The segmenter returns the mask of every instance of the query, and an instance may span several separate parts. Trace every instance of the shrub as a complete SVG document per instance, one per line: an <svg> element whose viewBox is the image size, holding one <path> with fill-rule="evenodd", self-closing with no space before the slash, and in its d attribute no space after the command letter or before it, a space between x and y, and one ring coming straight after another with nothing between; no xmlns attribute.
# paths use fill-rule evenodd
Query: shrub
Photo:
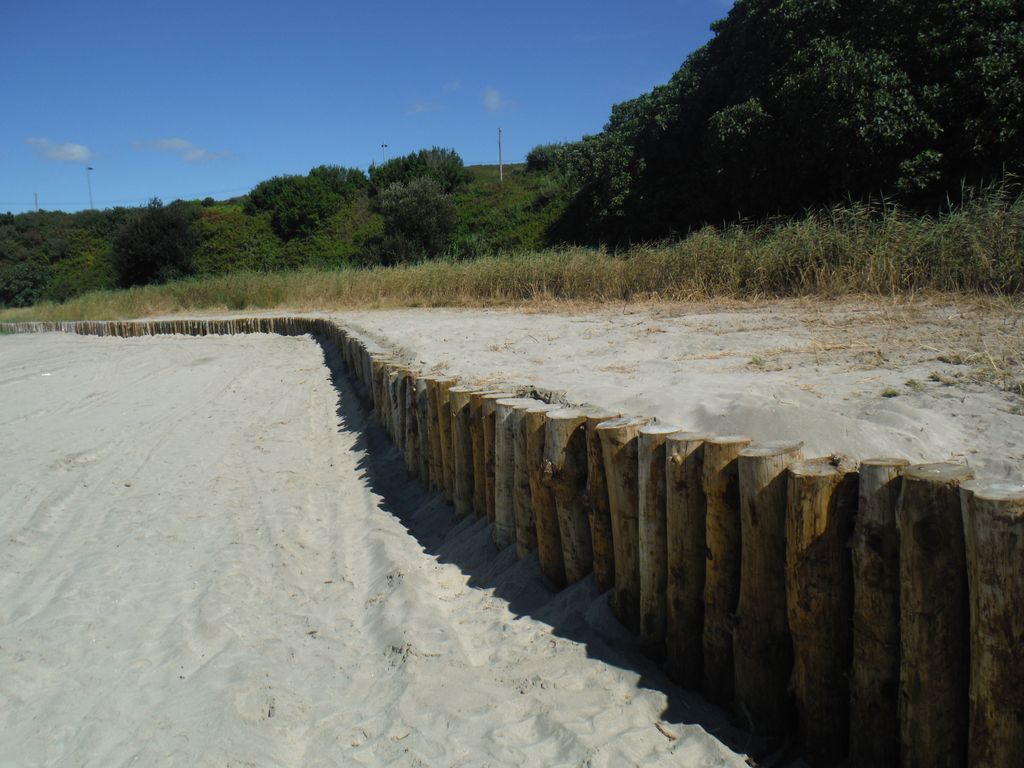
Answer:
<svg viewBox="0 0 1024 768"><path fill-rule="evenodd" d="M113 243L112 256L119 283L123 287L164 282L189 275L193 272L193 258L196 246L196 236L191 226L198 214L198 205L177 201L165 207L158 198L154 198L146 207L138 210L128 219Z"/></svg>
<svg viewBox="0 0 1024 768"><path fill-rule="evenodd" d="M0 267L0 306L7 307L24 307L32 305L42 298L50 279L50 271L45 264L35 260L27 260L16 264Z"/></svg>
<svg viewBox="0 0 1024 768"><path fill-rule="evenodd" d="M394 183L381 195L380 207L384 220L385 239L391 239L395 261L404 261L417 256L434 257L440 255L446 248L455 226L456 216L455 207L451 198L434 179L421 177L404 184ZM407 244L398 249L396 243L402 239Z"/></svg>
<svg viewBox="0 0 1024 768"><path fill-rule="evenodd" d="M393 184L408 184L417 178L432 178L445 193L451 193L469 180L469 175L460 156L452 149L444 149L436 147L428 150L423 149L405 156L394 158L380 165L371 165L368 173L372 194L381 194Z"/></svg>
<svg viewBox="0 0 1024 768"><path fill-rule="evenodd" d="M269 214L246 215L238 208L222 207L204 208L193 225L197 240L194 263L197 274L221 274L237 270L269 271L280 267L281 243L271 227Z"/></svg>

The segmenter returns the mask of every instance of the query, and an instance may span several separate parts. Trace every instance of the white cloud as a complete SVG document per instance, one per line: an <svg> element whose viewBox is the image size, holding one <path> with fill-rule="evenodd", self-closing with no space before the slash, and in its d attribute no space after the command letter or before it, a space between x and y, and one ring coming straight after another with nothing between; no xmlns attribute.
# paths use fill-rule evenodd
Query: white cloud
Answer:
<svg viewBox="0 0 1024 768"><path fill-rule="evenodd" d="M498 112L509 107L511 103L505 99L504 95L497 89L492 87L488 87L483 91L482 102L487 111L494 113Z"/></svg>
<svg viewBox="0 0 1024 768"><path fill-rule="evenodd" d="M45 138L30 137L25 140L39 155L47 159L59 161L85 163L94 158L94 153L84 145L68 142L56 145Z"/></svg>
<svg viewBox="0 0 1024 768"><path fill-rule="evenodd" d="M150 150L176 153L187 163L201 163L229 157L231 153L226 151L214 152L196 146L187 139L173 137L151 140L134 142L132 146L137 150Z"/></svg>
<svg viewBox="0 0 1024 768"><path fill-rule="evenodd" d="M447 82L442 86L443 90L448 91L452 91L459 90L462 84L460 79L454 79Z"/></svg>
<svg viewBox="0 0 1024 768"><path fill-rule="evenodd" d="M445 107L441 104L432 102L418 102L411 105L405 113L409 115L436 112L442 111Z"/></svg>

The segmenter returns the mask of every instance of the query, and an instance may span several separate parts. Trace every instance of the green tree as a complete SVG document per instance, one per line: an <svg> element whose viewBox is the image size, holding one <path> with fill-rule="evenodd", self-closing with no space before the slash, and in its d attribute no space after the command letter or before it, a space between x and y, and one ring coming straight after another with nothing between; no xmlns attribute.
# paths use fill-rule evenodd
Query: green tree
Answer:
<svg viewBox="0 0 1024 768"><path fill-rule="evenodd" d="M762 216L880 195L902 195L904 202L933 208L945 202L947 192L1024 168L1024 5L1015 0L738 0L725 18L713 25L714 39L690 56L667 84L614 108L602 132L560 150L572 199L555 231L561 239L619 244L662 237L740 216Z"/></svg>
<svg viewBox="0 0 1024 768"><path fill-rule="evenodd" d="M16 264L0 267L0 307L20 307L29 306L42 299L50 279L50 271L46 265L36 260L27 260Z"/></svg>
<svg viewBox="0 0 1024 768"><path fill-rule="evenodd" d="M268 212L273 230L284 241L297 237L307 237L315 233L322 223L338 210L344 200L364 189L367 183L365 174L357 169L348 169L337 166L318 166L304 176L298 175L279 176L257 184L249 194L245 209L251 216Z"/></svg>
<svg viewBox="0 0 1024 768"><path fill-rule="evenodd" d="M394 184L408 184L414 180L421 178L432 178L444 193L450 194L468 181L469 177L461 158L455 150L434 147L391 159L379 165L370 165L369 178L371 193L379 195Z"/></svg>
<svg viewBox="0 0 1024 768"><path fill-rule="evenodd" d="M193 273L193 258L196 246L196 238L192 225L198 214L198 204L176 201L165 207L159 199L154 197L146 207L138 210L128 219L114 241L112 250L113 262L121 287L165 282Z"/></svg>
<svg viewBox="0 0 1024 768"><path fill-rule="evenodd" d="M377 261L392 263L418 258L438 256L445 251L455 227L456 219L455 207L450 195L445 194L439 183L431 178L421 177L412 180L408 184L394 183L385 190L380 198L380 207L384 220L384 237L382 246L378 251Z"/></svg>

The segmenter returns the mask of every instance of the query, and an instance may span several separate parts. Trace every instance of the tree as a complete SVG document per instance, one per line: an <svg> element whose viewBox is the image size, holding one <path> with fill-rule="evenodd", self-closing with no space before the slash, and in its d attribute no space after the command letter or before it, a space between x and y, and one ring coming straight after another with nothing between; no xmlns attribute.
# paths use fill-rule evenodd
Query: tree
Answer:
<svg viewBox="0 0 1024 768"><path fill-rule="evenodd" d="M451 193L468 181L469 177L461 158L455 150L434 147L391 159L380 165L370 165L369 174L371 193L379 195L394 184L408 184L414 180L422 178L432 178L444 193Z"/></svg>
<svg viewBox="0 0 1024 768"><path fill-rule="evenodd" d="M250 214L269 213L271 225L277 235L286 241L296 237L307 237L315 233L322 223L338 210L343 201L364 188L367 183L365 174L357 169L348 169L337 166L320 166L311 170L307 176L293 175L279 176L260 183L250 192L245 211Z"/></svg>
<svg viewBox="0 0 1024 768"><path fill-rule="evenodd" d="M425 257L435 257L444 252L449 242L456 223L455 207L450 195L445 194L438 182L431 178L415 178L407 184L395 183L388 187L380 197L381 212L384 218L384 246L381 261L389 263Z"/></svg>
<svg viewBox="0 0 1024 768"><path fill-rule="evenodd" d="M556 230L563 239L621 244L657 238L740 216L789 214L854 198L899 194L905 202L934 208L943 204L949 191L1024 169L1024 8L1018 0L741 0L713 27L715 37L686 60L667 84L614 108L602 132L559 150L573 198Z"/></svg>
<svg viewBox="0 0 1024 768"><path fill-rule="evenodd" d="M34 260L27 260L16 264L0 267L0 307L20 307L29 306L42 299L50 278L50 272L46 265Z"/></svg>
<svg viewBox="0 0 1024 768"><path fill-rule="evenodd" d="M164 282L192 274L196 238L191 226L198 214L197 204L177 201L165 207L159 199L154 197L146 207L138 210L128 219L114 241L112 251L113 260L119 283L122 287Z"/></svg>

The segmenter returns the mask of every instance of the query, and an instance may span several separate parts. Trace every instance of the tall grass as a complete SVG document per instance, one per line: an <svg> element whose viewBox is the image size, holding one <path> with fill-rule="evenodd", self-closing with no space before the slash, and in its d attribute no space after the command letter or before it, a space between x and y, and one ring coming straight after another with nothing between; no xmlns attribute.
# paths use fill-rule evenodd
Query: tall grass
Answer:
<svg viewBox="0 0 1024 768"><path fill-rule="evenodd" d="M465 261L438 260L400 267L270 273L245 272L125 290L90 293L63 304L44 303L30 308L0 311L0 320L45 319L108 319L158 315L179 312L285 308L309 310L385 306L468 306L512 304L544 297L598 303L641 299L688 300L720 297L743 298L863 294L896 295L923 290L1017 295L1024 290L1024 199L1017 188L1004 184L967 197L958 207L938 216L912 215L891 204L850 204L795 219L703 229L680 241L637 247L623 254L580 248L500 255Z"/></svg>

